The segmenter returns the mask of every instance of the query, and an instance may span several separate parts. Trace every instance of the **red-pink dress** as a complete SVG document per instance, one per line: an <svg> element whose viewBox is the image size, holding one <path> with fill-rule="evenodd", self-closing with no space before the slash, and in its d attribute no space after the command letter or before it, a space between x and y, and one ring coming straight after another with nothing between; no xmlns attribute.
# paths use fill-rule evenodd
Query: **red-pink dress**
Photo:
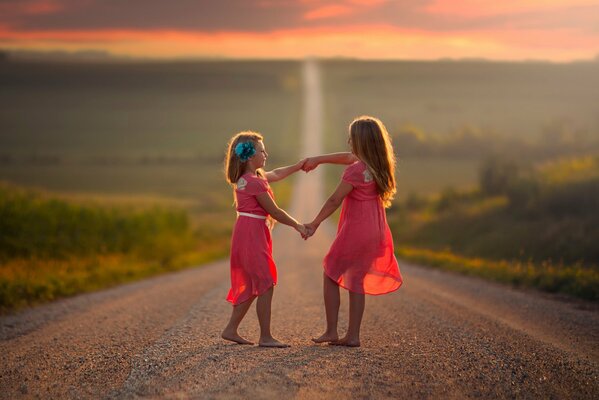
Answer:
<svg viewBox="0 0 599 400"><path fill-rule="evenodd" d="M235 305L245 302L254 296L261 295L277 283L277 272L275 263L272 256L272 246L271 233L265 219L260 219L247 216L239 215L236 221L232 236L230 261L231 281L231 287L226 300ZM259 193L268 192L274 199L274 195L266 180L248 172L242 176L237 183L235 190L237 205L237 211L262 216L268 216L267 212L261 207L256 198Z"/></svg>
<svg viewBox="0 0 599 400"><path fill-rule="evenodd" d="M376 295L388 293L397 290L401 285L403 281L394 253L393 240L386 218L385 210L376 190L376 184L370 172L362 161L357 161L345 169L342 180L352 185L353 189L344 200L336 237L323 263L326 275L336 282L340 286L356 293Z"/></svg>

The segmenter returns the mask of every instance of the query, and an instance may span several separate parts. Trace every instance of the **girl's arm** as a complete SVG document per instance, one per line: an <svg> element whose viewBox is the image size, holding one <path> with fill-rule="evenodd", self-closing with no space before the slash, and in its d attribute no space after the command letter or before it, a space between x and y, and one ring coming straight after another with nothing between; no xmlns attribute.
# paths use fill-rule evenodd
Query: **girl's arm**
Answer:
<svg viewBox="0 0 599 400"><path fill-rule="evenodd" d="M305 226L311 231L310 234L312 234L316 230L321 223L323 221L331 215L341 204L346 196L353 190L353 186L345 181L341 181L335 191L328 199L324 204L321 209L319 213L313 221Z"/></svg>
<svg viewBox="0 0 599 400"><path fill-rule="evenodd" d="M340 152L336 153L331 153L307 158L305 163L301 169L307 172L316 168L320 164L325 163L340 164L344 164L348 165L353 163L359 159L352 153L350 152Z"/></svg>
<svg viewBox="0 0 599 400"><path fill-rule="evenodd" d="M275 182L281 180L285 178L291 174L296 172L300 170L303 166L306 160L307 159L302 159L297 163L293 165L282 167L269 171L265 172L265 177L268 182Z"/></svg>
<svg viewBox="0 0 599 400"><path fill-rule="evenodd" d="M286 213L283 209L279 208L278 206L268 192L264 192L257 195L256 194L256 198L261 207L276 220L281 223L292 227L302 234L302 235L306 234L306 230L304 226L297 221Z"/></svg>

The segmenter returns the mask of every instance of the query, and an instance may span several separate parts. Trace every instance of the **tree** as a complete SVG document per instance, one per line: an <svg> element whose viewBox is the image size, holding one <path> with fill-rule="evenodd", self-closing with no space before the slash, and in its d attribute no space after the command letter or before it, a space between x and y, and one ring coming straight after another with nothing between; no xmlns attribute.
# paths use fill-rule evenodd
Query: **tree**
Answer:
<svg viewBox="0 0 599 400"><path fill-rule="evenodd" d="M482 192L488 195L497 195L506 194L510 186L518 179L519 173L519 169L517 165L510 161L501 160L496 157L492 157L484 161L480 169L479 178L479 184Z"/></svg>

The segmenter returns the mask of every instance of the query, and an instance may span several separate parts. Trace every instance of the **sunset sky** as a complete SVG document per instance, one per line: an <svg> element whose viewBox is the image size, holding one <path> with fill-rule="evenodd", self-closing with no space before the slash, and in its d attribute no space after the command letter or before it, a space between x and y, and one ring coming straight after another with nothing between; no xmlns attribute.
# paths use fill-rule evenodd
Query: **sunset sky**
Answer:
<svg viewBox="0 0 599 400"><path fill-rule="evenodd" d="M234 58L302 58L307 56L393 59L483 58L501 60L521 60L530 59L566 61L596 58L599 54L599 0L504 0L495 2L475 0L345 0L339 1L317 0L179 0L0 0L0 47L7 50L76 51L97 50L123 56L161 58L227 57Z"/></svg>

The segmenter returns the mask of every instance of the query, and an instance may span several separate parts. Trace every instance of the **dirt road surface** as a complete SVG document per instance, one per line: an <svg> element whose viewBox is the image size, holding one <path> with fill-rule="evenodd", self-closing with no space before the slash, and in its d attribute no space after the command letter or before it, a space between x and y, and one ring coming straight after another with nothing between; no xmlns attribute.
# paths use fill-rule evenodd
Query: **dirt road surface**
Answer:
<svg viewBox="0 0 599 400"><path fill-rule="evenodd" d="M405 282L400 291L387 295L367 298L361 349L312 344L309 339L321 333L325 325L322 298L322 259L333 239L334 226L325 224L310 241L303 241L295 231L280 225L274 231L275 258L280 274L273 305L273 334L293 346L285 349L270 349L226 343L219 337L231 310L224 298L230 285L227 260L45 305L0 318L0 398L208 398L212 399L259 398L337 399L342 398L599 398L599 311L597 305L509 287L469 277L402 263L401 267ZM306 83L305 154L319 153L320 115L321 110L317 66L306 63ZM320 170L297 176L291 214L306 222L315 215L324 197ZM253 308L239 330L245 337L258 340L258 322ZM347 297L344 291L340 322L343 328L347 323Z"/></svg>

